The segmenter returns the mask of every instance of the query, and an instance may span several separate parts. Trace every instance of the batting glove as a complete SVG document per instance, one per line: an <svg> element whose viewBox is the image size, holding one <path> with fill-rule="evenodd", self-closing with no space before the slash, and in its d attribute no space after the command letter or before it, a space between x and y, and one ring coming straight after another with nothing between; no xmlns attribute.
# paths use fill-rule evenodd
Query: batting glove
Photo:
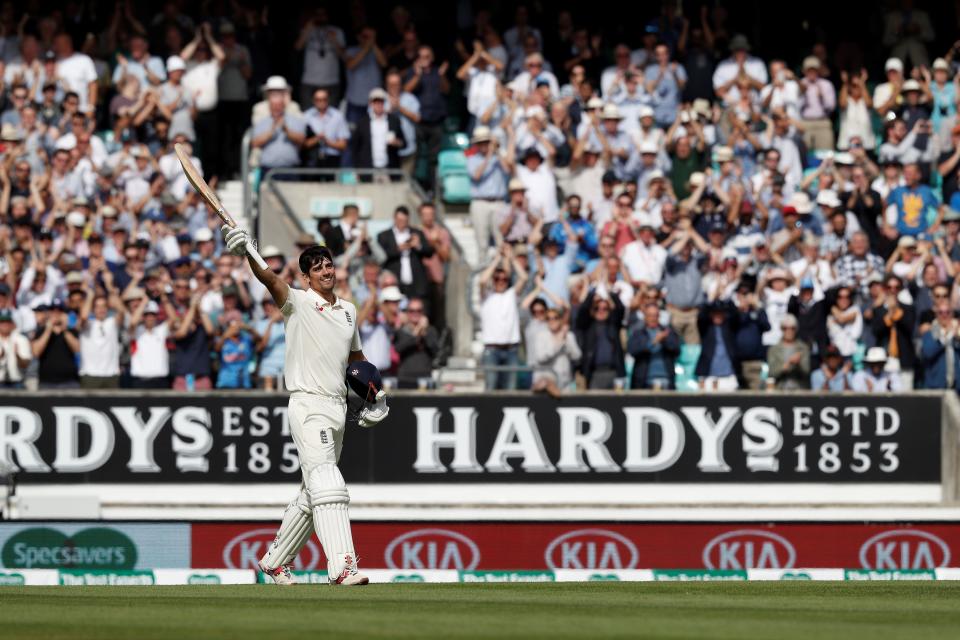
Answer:
<svg viewBox="0 0 960 640"><path fill-rule="evenodd" d="M246 253L246 246L250 239L248 231L240 227L232 228L224 224L221 230L227 249L232 255L239 256L244 256Z"/></svg>
<svg viewBox="0 0 960 640"><path fill-rule="evenodd" d="M377 394L374 406L366 408L361 412L358 422L359 426L366 428L372 427L379 423L386 418L389 412L389 408L386 403L386 391L380 390Z"/></svg>

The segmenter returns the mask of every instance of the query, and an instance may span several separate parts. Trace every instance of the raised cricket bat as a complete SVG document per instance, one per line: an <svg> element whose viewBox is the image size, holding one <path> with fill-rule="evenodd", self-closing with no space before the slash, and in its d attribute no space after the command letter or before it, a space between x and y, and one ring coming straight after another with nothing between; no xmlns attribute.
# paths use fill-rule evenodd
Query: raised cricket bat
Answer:
<svg viewBox="0 0 960 640"><path fill-rule="evenodd" d="M205 181L190 159L189 155L180 143L175 143L174 149L188 180L204 200L215 212L224 224L232 228L237 226L235 221L229 213L225 210L216 194ZM249 241L246 245L246 252L257 264L261 269L268 270L268 266L256 250L253 242Z"/></svg>

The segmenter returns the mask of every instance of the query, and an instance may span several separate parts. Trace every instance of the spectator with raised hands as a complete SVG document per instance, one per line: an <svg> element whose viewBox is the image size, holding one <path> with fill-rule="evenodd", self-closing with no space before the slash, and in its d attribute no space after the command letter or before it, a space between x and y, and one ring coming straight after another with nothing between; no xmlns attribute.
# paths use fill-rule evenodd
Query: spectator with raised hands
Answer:
<svg viewBox="0 0 960 640"><path fill-rule="evenodd" d="M484 344L483 363L485 367L485 386L486 390L515 389L517 384L517 372L509 369L519 366L520 325L519 312L519 296L526 285L529 274L519 263L510 245L505 243L500 245L499 252L480 275L478 282L481 292L480 325L481 340ZM511 284L511 275L516 274L515 280Z"/></svg>
<svg viewBox="0 0 960 640"><path fill-rule="evenodd" d="M574 324L582 354L580 367L588 389L613 389L616 380L625 378L625 369L624 352L620 336L625 316L625 308L618 296L610 294L603 282L591 289L577 311Z"/></svg>
<svg viewBox="0 0 960 640"><path fill-rule="evenodd" d="M79 371L81 387L87 389L113 389L119 387L121 341L120 336L123 325L125 310L113 281L112 274L104 265L99 272L106 294L99 294L94 283L87 283L86 295L77 320L80 348L80 367Z"/></svg>
<svg viewBox="0 0 960 640"><path fill-rule="evenodd" d="M533 369L532 390L545 392L555 398L559 398L565 390L569 389L574 379L574 364L580 359L582 352L566 318L566 309L562 306L546 309L544 306L544 327L531 335L527 345L527 362Z"/></svg>
<svg viewBox="0 0 960 640"><path fill-rule="evenodd" d="M141 292L141 299L130 315L129 327L131 332L130 353L130 372L132 387L140 389L170 389L170 359L167 342L170 335L171 317L160 318L160 305L147 297L146 292Z"/></svg>

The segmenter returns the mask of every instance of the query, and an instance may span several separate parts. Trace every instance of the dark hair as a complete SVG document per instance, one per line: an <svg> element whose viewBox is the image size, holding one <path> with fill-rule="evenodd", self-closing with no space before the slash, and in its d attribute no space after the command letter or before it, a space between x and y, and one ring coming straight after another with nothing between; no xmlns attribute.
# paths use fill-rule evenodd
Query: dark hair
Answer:
<svg viewBox="0 0 960 640"><path fill-rule="evenodd" d="M408 216L409 218L410 213L408 208L403 205L401 205L395 208L394 215L401 213Z"/></svg>
<svg viewBox="0 0 960 640"><path fill-rule="evenodd" d="M326 246L314 245L304 250L300 255L298 262L300 270L304 274L308 274L311 269L315 266L322 263L324 260L328 260L332 263L334 263L332 252Z"/></svg>
<svg viewBox="0 0 960 640"><path fill-rule="evenodd" d="M545 300L541 297L537 297L531 302L530 306L531 312L535 306L542 306L546 309L548 306Z"/></svg>
<svg viewBox="0 0 960 640"><path fill-rule="evenodd" d="M344 205L342 209L342 213L345 213L349 210L354 210L358 212L359 212L359 206L353 203L348 203Z"/></svg>
<svg viewBox="0 0 960 640"><path fill-rule="evenodd" d="M425 208L429 208L436 209L436 205L431 201L428 200L421 203L418 207L418 212L422 212Z"/></svg>

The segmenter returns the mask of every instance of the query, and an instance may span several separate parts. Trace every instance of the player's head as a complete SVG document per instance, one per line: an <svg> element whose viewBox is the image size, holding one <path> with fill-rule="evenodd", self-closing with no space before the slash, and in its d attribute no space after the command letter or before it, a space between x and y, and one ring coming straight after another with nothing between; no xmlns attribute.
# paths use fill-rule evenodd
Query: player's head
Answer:
<svg viewBox="0 0 960 640"><path fill-rule="evenodd" d="M314 289L322 293L332 291L336 285L335 267L332 253L326 246L314 245L303 251L299 258L299 267L310 288Z"/></svg>

